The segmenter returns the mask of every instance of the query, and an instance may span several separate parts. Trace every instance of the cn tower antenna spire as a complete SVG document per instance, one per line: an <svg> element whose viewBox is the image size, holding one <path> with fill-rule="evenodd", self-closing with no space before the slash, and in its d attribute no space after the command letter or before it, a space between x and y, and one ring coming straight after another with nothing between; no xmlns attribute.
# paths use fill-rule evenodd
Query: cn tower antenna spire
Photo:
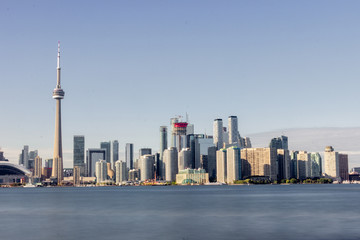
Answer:
<svg viewBox="0 0 360 240"><path fill-rule="evenodd" d="M60 41L58 41L58 49L57 64L57 68L60 68Z"/></svg>
<svg viewBox="0 0 360 240"><path fill-rule="evenodd" d="M58 41L58 48L57 63L57 88L61 88L60 79L60 69L61 71L60 64L60 41Z"/></svg>

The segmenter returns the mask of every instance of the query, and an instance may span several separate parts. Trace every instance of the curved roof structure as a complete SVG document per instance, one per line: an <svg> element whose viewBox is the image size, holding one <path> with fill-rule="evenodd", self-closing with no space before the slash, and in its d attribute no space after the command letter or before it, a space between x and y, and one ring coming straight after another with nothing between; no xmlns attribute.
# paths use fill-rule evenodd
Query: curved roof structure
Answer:
<svg viewBox="0 0 360 240"><path fill-rule="evenodd" d="M2 162L1 160L0 165L0 176L3 175L30 175L31 173L30 171L22 166L7 162Z"/></svg>

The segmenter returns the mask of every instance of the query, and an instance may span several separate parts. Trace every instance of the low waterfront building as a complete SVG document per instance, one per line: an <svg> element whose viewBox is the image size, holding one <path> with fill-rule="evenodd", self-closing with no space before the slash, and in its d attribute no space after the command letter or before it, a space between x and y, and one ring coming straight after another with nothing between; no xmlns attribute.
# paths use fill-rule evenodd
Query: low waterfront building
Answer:
<svg viewBox="0 0 360 240"><path fill-rule="evenodd" d="M178 174L176 174L176 183L179 184L204 184L209 182L209 174L203 169L187 169L183 170L180 170Z"/></svg>
<svg viewBox="0 0 360 240"><path fill-rule="evenodd" d="M138 169L131 169L130 171L129 169L128 177L129 181L136 182L134 181L139 181L140 179L140 170Z"/></svg>
<svg viewBox="0 0 360 240"><path fill-rule="evenodd" d="M29 170L22 166L18 165L5 161L1 161L0 164L0 185L6 185L18 183L22 183L27 182L30 176L31 176L31 172Z"/></svg>

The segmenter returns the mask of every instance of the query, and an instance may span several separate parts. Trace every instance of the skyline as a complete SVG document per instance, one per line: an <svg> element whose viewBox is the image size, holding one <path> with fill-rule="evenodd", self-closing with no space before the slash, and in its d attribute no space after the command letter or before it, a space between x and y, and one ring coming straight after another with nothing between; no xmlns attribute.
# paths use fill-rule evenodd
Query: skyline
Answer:
<svg viewBox="0 0 360 240"><path fill-rule="evenodd" d="M14 163L13 150L20 152L23 145L29 145L30 149L38 149L40 157L47 158L52 155L54 106L49 92L55 79L55 44L60 39L62 46L62 80L68 96L63 102L63 130L64 162L72 162L72 135L85 135L86 148L99 147L101 141L118 140L123 153L126 142L134 143L136 148L144 147L159 148L159 125L169 126L169 119L175 115L189 113L191 123L195 124L195 132L212 134L212 120L219 117L225 119L232 114L239 117L239 131L244 136L251 134L279 129L319 127L359 127L360 114L355 111L359 97L355 91L359 86L357 81L359 56L357 45L360 35L354 30L359 17L356 10L360 4L350 0L346 5L337 1L320 1L313 3L289 3L280 0L275 4L265 2L253 3L249 1L221 3L214 1L186 2L170 4L156 1L148 4L144 1L100 4L95 2L85 6L80 3L65 3L60 6L45 2L17 2L5 1L0 16L1 22L0 29L4 34L1 43L0 69L4 80L1 97L3 116L0 126L1 137L0 144L7 158ZM53 18L60 13L66 13L66 17Z"/></svg>

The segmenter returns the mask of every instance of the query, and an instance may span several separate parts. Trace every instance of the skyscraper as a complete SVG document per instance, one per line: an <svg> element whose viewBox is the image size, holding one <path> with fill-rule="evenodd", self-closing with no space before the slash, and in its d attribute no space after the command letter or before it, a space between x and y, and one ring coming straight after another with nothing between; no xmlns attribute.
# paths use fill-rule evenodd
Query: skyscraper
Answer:
<svg viewBox="0 0 360 240"><path fill-rule="evenodd" d="M56 101L56 105L55 128L54 147L53 160L52 177L53 179L57 179L57 183L60 184L63 179L63 164L62 143L61 120L61 101L64 97L65 93L61 88L60 75L61 68L60 67L60 42L58 42L58 46L57 67L57 83L56 87L53 92L53 97Z"/></svg>
<svg viewBox="0 0 360 240"><path fill-rule="evenodd" d="M34 165L34 172L33 176L36 178L41 178L42 172L42 159L38 156L36 156L34 160L35 164Z"/></svg>
<svg viewBox="0 0 360 240"><path fill-rule="evenodd" d="M290 151L290 178L297 178L297 157L298 151Z"/></svg>
<svg viewBox="0 0 360 240"><path fill-rule="evenodd" d="M116 184L121 184L122 182L127 180L127 171L126 162L124 162L119 160L115 162L116 176Z"/></svg>
<svg viewBox="0 0 360 240"><path fill-rule="evenodd" d="M270 144L269 142L269 147L272 148L288 150L288 137L286 136L282 136L280 137L271 139Z"/></svg>
<svg viewBox="0 0 360 240"><path fill-rule="evenodd" d="M29 146L27 145L26 144L23 148L22 155L22 159L21 161L24 166L24 167L28 169L29 167Z"/></svg>
<svg viewBox="0 0 360 240"><path fill-rule="evenodd" d="M165 172L165 180L171 182L175 181L176 179L176 175L178 172L178 152L176 148L175 147L171 147L169 148L164 150L164 154Z"/></svg>
<svg viewBox="0 0 360 240"><path fill-rule="evenodd" d="M296 158L297 158L297 178L301 180L303 180L307 178L307 177L311 177L310 167L311 159L310 153L308 153L305 151L299 151Z"/></svg>
<svg viewBox="0 0 360 240"><path fill-rule="evenodd" d="M207 158L208 162L208 169L205 170L209 173L209 179L210 181L214 181L216 178L216 152L217 150L215 146L208 148L208 154Z"/></svg>
<svg viewBox="0 0 360 240"><path fill-rule="evenodd" d="M81 177L82 176L84 176L85 172L85 137L81 135L75 135L73 141L73 163L74 167L77 166L79 167Z"/></svg>
<svg viewBox="0 0 360 240"><path fill-rule="evenodd" d="M222 119L215 119L213 125L213 142L219 151L223 146L223 124Z"/></svg>
<svg viewBox="0 0 360 240"><path fill-rule="evenodd" d="M237 116L229 116L228 118L228 122L229 140L229 144L233 144L237 143L238 145L240 144L239 139L238 125L238 121Z"/></svg>
<svg viewBox="0 0 360 240"><path fill-rule="evenodd" d="M327 146L325 149L324 157L325 173L328 177L337 178L338 178L340 174L339 171L339 161L338 152L335 152L332 146Z"/></svg>
<svg viewBox="0 0 360 240"><path fill-rule="evenodd" d="M226 171L227 177L226 175L227 181L227 183L232 183L237 180L240 180L241 178L241 159L240 154L241 156L241 152L240 148L236 147L231 147L227 149L227 153L226 160L227 161L226 165L227 169Z"/></svg>
<svg viewBox="0 0 360 240"><path fill-rule="evenodd" d="M242 168L242 177L245 178L252 176L264 176L269 178L269 180L277 180L277 153L276 149L272 148L245 148L241 150Z"/></svg>
<svg viewBox="0 0 360 240"><path fill-rule="evenodd" d="M87 157L86 155L87 160L86 165L87 163L87 173L88 177L94 177L95 175L95 170L96 162L101 161L99 160L104 160L106 155L106 150L104 149L88 149L87 152Z"/></svg>
<svg viewBox="0 0 360 240"><path fill-rule="evenodd" d="M160 126L160 159L162 159L163 153L164 150L167 149L168 145L167 140L167 127L165 126Z"/></svg>
<svg viewBox="0 0 360 240"><path fill-rule="evenodd" d="M79 166L74 166L73 171L73 182L74 186L79 186L81 183L80 172L81 170Z"/></svg>
<svg viewBox="0 0 360 240"><path fill-rule="evenodd" d="M96 181L97 183L101 183L107 180L107 164L105 160L101 160L96 162Z"/></svg>
<svg viewBox="0 0 360 240"><path fill-rule="evenodd" d="M38 155L38 150L34 150L29 152L28 167L26 168L30 169L34 169L35 168L34 164L35 166L35 159Z"/></svg>
<svg viewBox="0 0 360 240"><path fill-rule="evenodd" d="M160 151L159 161L159 169L158 173L161 175L157 176L158 177L162 179L165 177L165 173L163 157L163 153L166 148L167 150L168 144L168 138L167 127L165 126L160 126L160 148L159 153Z"/></svg>
<svg viewBox="0 0 360 240"><path fill-rule="evenodd" d="M170 120L171 132L171 143L170 147L176 147L176 135L174 129L174 124L179 122L179 120L176 116L175 118L171 118Z"/></svg>
<svg viewBox="0 0 360 240"><path fill-rule="evenodd" d="M183 148L178 154L178 171L188 169L186 168L191 168L191 152L189 148Z"/></svg>
<svg viewBox="0 0 360 240"><path fill-rule="evenodd" d="M225 183L227 180L227 152L225 148L222 148L216 152L216 168L217 182Z"/></svg>
<svg viewBox="0 0 360 240"><path fill-rule="evenodd" d="M339 159L339 177L340 177L342 181L347 180L349 180L349 176L348 161L348 156L347 154L343 154L339 153L338 155Z"/></svg>
<svg viewBox="0 0 360 240"><path fill-rule="evenodd" d="M139 160L141 156L146 155L151 155L152 153L152 149L150 148L143 148L139 149Z"/></svg>
<svg viewBox="0 0 360 240"><path fill-rule="evenodd" d="M134 168L133 165L133 158L134 160L133 151L133 144L131 143L126 143L125 154L125 158L126 164L127 166L130 170Z"/></svg>
<svg viewBox="0 0 360 240"><path fill-rule="evenodd" d="M111 161L111 143L110 141L108 142L102 142L100 143L100 147L101 149L105 149L106 151L106 155L104 161L105 159L107 163L110 163Z"/></svg>
<svg viewBox="0 0 360 240"><path fill-rule="evenodd" d="M278 168L277 173L277 177L278 181L282 180L283 179L289 179L291 174L290 166L291 164L289 151L284 149L277 149L277 164Z"/></svg>
<svg viewBox="0 0 360 240"><path fill-rule="evenodd" d="M321 155L317 152L315 153L311 153L311 159L310 168L311 176L312 178L317 177L321 177L322 175L322 162Z"/></svg>
<svg viewBox="0 0 360 240"><path fill-rule="evenodd" d="M119 159L119 142L116 140L114 140L112 144L112 168L115 169L115 165L116 161L120 160Z"/></svg>
<svg viewBox="0 0 360 240"><path fill-rule="evenodd" d="M149 180L154 178L154 156L149 154L145 154L140 157L140 173L141 181Z"/></svg>

